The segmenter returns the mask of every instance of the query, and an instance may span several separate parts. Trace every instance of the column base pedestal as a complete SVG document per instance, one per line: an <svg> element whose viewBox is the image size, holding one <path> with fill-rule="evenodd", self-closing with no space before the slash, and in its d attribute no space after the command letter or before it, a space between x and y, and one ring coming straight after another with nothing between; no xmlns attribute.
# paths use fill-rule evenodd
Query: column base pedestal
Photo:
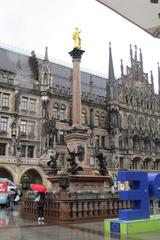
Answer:
<svg viewBox="0 0 160 240"><path fill-rule="evenodd" d="M133 237L133 239L136 234L149 233L151 233L156 231L160 231L160 215L152 215L151 214L150 219L146 219L129 221L124 221L117 219L107 219L103 222L105 222L105 239L110 240L114 238L119 236L119 238L117 239L126 240L129 238L129 239Z"/></svg>

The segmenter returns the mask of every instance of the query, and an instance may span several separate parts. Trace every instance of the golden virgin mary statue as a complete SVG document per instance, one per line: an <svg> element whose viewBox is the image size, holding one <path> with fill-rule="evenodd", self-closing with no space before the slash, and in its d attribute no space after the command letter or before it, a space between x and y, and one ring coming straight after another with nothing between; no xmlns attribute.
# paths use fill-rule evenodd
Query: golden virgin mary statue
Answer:
<svg viewBox="0 0 160 240"><path fill-rule="evenodd" d="M76 27L74 32L73 35L74 44L74 48L81 49L81 40L80 36L79 36L81 31Z"/></svg>

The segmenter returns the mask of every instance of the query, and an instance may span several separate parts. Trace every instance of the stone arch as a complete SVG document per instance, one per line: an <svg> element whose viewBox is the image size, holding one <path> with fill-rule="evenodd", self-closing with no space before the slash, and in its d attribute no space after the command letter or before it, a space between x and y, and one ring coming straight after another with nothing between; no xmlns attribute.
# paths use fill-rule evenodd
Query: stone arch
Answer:
<svg viewBox="0 0 160 240"><path fill-rule="evenodd" d="M4 166L0 166L0 177L3 178L7 178L12 181L14 182L14 175L13 170L12 170L9 168Z"/></svg>
<svg viewBox="0 0 160 240"><path fill-rule="evenodd" d="M39 168L35 167L29 167L24 169L23 169L20 174L19 177L19 183L21 183L23 176L26 175L29 177L31 176L31 179L30 178L32 184L34 180L34 183L41 183L45 185L49 184L47 182L46 176ZM33 176L34 174L34 177L32 177Z"/></svg>

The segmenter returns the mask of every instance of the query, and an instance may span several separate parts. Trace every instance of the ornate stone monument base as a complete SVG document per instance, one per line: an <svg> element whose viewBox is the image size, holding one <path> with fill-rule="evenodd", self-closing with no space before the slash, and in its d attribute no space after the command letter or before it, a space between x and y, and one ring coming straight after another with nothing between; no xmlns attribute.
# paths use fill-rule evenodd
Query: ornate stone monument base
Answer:
<svg viewBox="0 0 160 240"><path fill-rule="evenodd" d="M104 176L78 175L70 175L69 177L70 183L69 188L69 192L76 192L82 190L86 191L91 190L103 193L105 192L105 185L110 185L111 178L108 176ZM52 176L54 177L49 177L48 180L49 181L52 183L52 186L55 191L60 191L60 187L59 184L61 176Z"/></svg>
<svg viewBox="0 0 160 240"><path fill-rule="evenodd" d="M72 127L74 128L72 128L68 130L66 135L65 136L65 141L69 150L77 152L78 145L84 147L84 158L82 162L78 161L78 165L82 167L83 169L84 170L79 173L82 175L87 175L92 174L92 170L90 166L89 167L89 162L87 152L87 141L89 137L89 134L88 136L87 131L88 129L80 127L81 128Z"/></svg>

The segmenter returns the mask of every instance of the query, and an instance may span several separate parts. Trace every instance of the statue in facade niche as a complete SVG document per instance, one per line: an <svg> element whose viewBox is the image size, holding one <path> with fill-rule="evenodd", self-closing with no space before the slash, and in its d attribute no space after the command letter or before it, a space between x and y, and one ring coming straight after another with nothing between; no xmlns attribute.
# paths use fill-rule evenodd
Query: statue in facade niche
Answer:
<svg viewBox="0 0 160 240"><path fill-rule="evenodd" d="M56 133L57 132L56 125L56 120L52 115L52 118L48 120L49 122L48 123L48 127L49 141L50 143L49 144L50 146L54 146L54 142Z"/></svg>
<svg viewBox="0 0 160 240"><path fill-rule="evenodd" d="M73 35L74 44L74 48L81 49L81 42L80 33L81 31L76 27L74 32Z"/></svg>

